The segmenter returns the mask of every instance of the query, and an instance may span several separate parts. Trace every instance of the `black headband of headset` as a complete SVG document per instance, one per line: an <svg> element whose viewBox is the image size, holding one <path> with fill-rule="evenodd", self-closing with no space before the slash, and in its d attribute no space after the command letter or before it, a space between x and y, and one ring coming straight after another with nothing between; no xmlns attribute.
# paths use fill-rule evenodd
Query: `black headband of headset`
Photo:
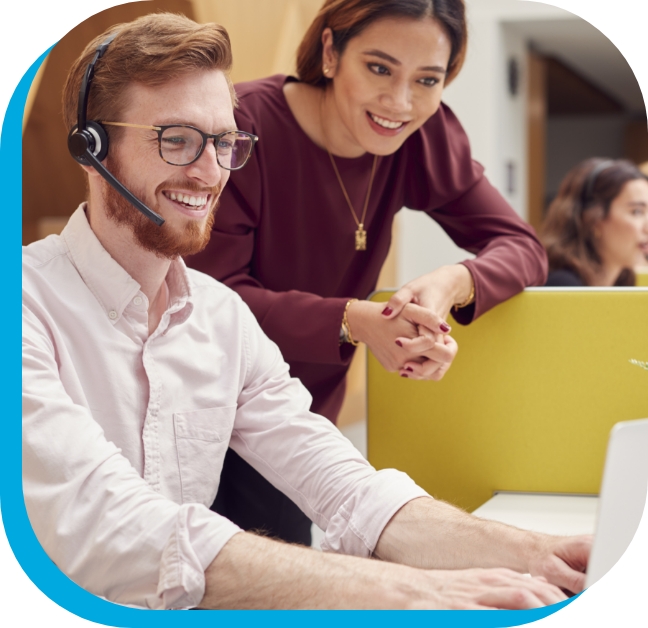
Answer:
<svg viewBox="0 0 648 628"><path fill-rule="evenodd" d="M107 149L108 139L107 134L99 122L87 120L87 107L95 66L117 34L113 33L97 49L95 55L88 65L82 81L79 94L77 123L76 128L71 131L68 137L68 148L74 159L83 164L92 166L111 186L145 216L160 226L165 222L161 216L149 208L112 175L101 162L94 149L98 141L103 135L104 149Z"/></svg>
<svg viewBox="0 0 648 628"><path fill-rule="evenodd" d="M115 32L105 40L97 49L95 55L88 65L84 76L81 85L78 104L78 115L77 130L85 130L86 126L87 108L91 83L94 75L94 69L97 62L104 54L107 48L117 35Z"/></svg>
<svg viewBox="0 0 648 628"><path fill-rule="evenodd" d="M591 170L583 187L581 198L581 206L584 210L588 202L591 200L594 186L599 175L605 170L614 164L614 160L606 160L601 162Z"/></svg>

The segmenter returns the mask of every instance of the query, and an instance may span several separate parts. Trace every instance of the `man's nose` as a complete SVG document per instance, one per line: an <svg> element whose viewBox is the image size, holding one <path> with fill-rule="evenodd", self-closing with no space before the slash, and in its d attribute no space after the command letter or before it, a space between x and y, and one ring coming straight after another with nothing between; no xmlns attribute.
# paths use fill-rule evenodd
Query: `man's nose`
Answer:
<svg viewBox="0 0 648 628"><path fill-rule="evenodd" d="M210 138L207 142L205 147L202 153L198 159L187 167L187 174L192 177L198 179L204 184L210 187L214 187L220 183L223 176L223 172L218 162L214 139Z"/></svg>

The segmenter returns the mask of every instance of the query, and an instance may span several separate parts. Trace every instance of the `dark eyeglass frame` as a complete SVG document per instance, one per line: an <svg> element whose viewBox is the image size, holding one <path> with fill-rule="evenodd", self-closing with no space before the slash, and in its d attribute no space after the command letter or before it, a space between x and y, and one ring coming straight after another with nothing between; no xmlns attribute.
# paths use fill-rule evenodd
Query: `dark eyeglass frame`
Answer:
<svg viewBox="0 0 648 628"><path fill-rule="evenodd" d="M244 168L252 154L255 145L259 138L255 135L244 131L236 130L230 130L222 132L218 134L208 134L194 126L186 124L176 124L156 126L116 122L101 121L103 125L143 129L156 131L158 136L158 148L161 159L170 165L182 167L192 164L200 158L203 153L209 139L213 139L215 148L218 141L224 136L230 133L235 133L244 135L250 138L252 142L249 153L243 164L234 168L222 165L218 156L218 149L216 149L216 155L219 166L227 170L234 171ZM175 164L166 160L162 154L162 135L168 128L186 128L191 129L199 133L202 138L202 144L200 149L194 159L185 164Z"/></svg>

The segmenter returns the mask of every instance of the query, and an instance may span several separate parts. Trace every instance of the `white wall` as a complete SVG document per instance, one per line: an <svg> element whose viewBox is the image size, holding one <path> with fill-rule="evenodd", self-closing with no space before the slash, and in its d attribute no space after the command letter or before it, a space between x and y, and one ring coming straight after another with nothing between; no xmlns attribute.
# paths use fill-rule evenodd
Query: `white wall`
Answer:
<svg viewBox="0 0 648 628"><path fill-rule="evenodd" d="M523 82L517 106L507 94L506 67L508 54L514 54L524 61L526 54L526 42L521 34L518 24L535 20L573 19L573 15L560 9L548 5L520 0L466 0L469 25L469 42L467 59L460 75L445 91L444 100L457 114L469 136L475 158L485 166L487 175L492 182L503 191L504 177L503 156L506 150L510 150L514 142L511 138L526 136L524 114L526 109L524 100L525 86ZM521 78L524 83L526 73L523 66ZM517 150L526 145L517 143ZM502 138L504 129L509 130Z"/></svg>
<svg viewBox="0 0 648 628"><path fill-rule="evenodd" d="M469 45L466 63L459 77L445 91L444 100L458 115L470 139L474 157L485 166L487 177L502 193L521 216L527 217L526 198L526 39L523 34L523 23L535 20L558 20L573 19L573 15L555 7L539 3L520 0L467 0L469 27ZM400 285L441 265L455 263L471 256L458 248L432 220L418 212L403 210L398 217L397 244L397 278ZM511 55L519 59L521 69L519 95L513 98L509 95L507 85L507 60ZM514 163L516 174L515 191L509 192L507 188L507 162Z"/></svg>

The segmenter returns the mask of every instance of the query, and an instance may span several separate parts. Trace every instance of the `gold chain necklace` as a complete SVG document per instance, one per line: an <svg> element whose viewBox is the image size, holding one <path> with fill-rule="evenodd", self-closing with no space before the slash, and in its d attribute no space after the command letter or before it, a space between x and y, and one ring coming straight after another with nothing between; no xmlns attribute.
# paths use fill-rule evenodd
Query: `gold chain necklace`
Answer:
<svg viewBox="0 0 648 628"><path fill-rule="evenodd" d="M340 186L349 208L357 228L355 232L355 251L364 251L367 247L367 233L364 227L365 220L372 187L377 163L377 155L374 155L373 163L368 187L362 214L359 220L354 209L341 177L333 156L327 146L325 146ZM324 97L319 102L319 107L320 123L322 127L322 132L325 138L323 119L323 110Z"/></svg>
<svg viewBox="0 0 648 628"><path fill-rule="evenodd" d="M370 178L361 219L358 218L342 180L333 156L327 147L327 151L339 183L352 215L357 227L355 234L355 251L364 251L367 247L367 233L364 227L364 223L366 216L369 201L375 173L377 160L377 154L374 158Z"/></svg>

